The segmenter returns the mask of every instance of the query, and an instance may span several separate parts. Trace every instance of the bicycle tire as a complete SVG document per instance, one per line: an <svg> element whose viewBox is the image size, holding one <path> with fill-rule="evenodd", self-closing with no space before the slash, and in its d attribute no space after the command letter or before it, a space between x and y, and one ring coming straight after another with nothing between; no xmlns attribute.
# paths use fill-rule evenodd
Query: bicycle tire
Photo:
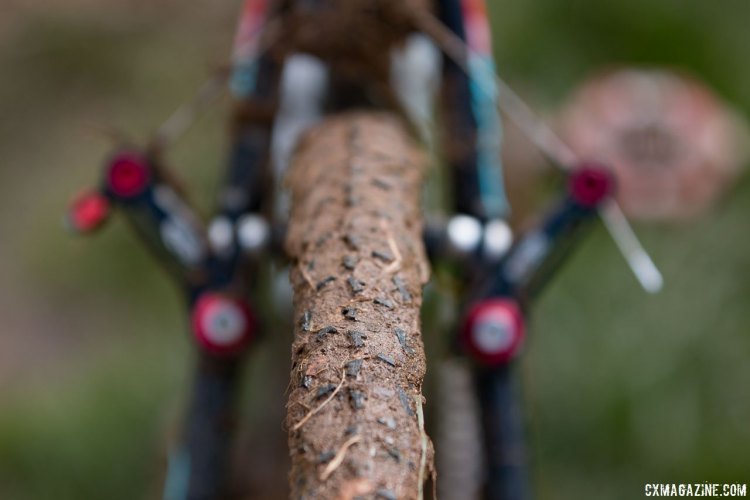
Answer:
<svg viewBox="0 0 750 500"><path fill-rule="evenodd" d="M388 112L354 111L330 116L306 134L295 153L285 182L293 200L285 248L291 259L290 278L294 292L295 332L287 416L291 462L290 485L292 498L350 498L367 495L399 499L420 498L432 465L432 445L424 430L422 385L426 367L420 324L421 289L430 276L422 239L421 188L427 159L401 119Z"/></svg>

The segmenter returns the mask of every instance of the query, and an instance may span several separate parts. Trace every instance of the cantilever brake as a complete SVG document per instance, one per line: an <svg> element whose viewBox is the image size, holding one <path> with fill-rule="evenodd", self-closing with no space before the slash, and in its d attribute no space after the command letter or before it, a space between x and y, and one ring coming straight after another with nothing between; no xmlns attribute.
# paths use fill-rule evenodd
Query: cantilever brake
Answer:
<svg viewBox="0 0 750 500"><path fill-rule="evenodd" d="M413 17L414 24L427 35L465 72L470 75L469 67L471 66L485 72L488 78L475 83L494 100L498 109L516 124L519 128L557 168L567 171L577 168L582 162L568 145L541 119L532 110L494 70L486 65L472 49L429 12L414 10ZM663 277L651 258L641 244L619 206L613 199L599 207L598 212L617 247L626 260L631 270L643 288L650 293L657 293L663 287Z"/></svg>
<svg viewBox="0 0 750 500"><path fill-rule="evenodd" d="M74 201L68 213L67 221L70 228L82 233L90 233L102 226L108 218L112 208L118 208L123 213L136 232L178 282L195 286L210 256L202 224L181 194L179 189L150 156L132 147L121 147L106 162L98 189L87 192Z"/></svg>

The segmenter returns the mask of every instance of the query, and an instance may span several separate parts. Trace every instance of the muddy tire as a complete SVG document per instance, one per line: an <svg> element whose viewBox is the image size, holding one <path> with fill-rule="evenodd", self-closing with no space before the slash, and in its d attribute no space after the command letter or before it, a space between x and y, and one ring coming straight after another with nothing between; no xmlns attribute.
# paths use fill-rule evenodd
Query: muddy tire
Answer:
<svg viewBox="0 0 750 500"><path fill-rule="evenodd" d="M401 121L391 114L359 112L333 116L310 131L302 140L289 171L286 184L293 198L286 248L292 262L290 279L294 290L295 331L287 419L292 466L290 478L292 498L419 498L432 469L432 446L424 431L422 414L425 359L419 317L423 286L430 275L423 246L420 196L426 158Z"/></svg>

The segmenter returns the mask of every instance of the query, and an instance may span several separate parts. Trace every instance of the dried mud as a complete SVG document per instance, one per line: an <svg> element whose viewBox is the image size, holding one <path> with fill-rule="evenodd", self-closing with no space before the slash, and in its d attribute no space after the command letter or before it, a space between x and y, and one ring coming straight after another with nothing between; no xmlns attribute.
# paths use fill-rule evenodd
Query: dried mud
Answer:
<svg viewBox="0 0 750 500"><path fill-rule="evenodd" d="M432 470L432 445L424 432L422 417L422 384L426 368L419 318L423 286L430 276L421 236L420 194L426 159L402 122L391 114L355 112L328 119L309 132L300 145L286 180L293 199L286 249L292 259L291 281L295 292L295 331L287 419L292 467L290 479L293 498L419 498L422 494L422 486Z"/></svg>

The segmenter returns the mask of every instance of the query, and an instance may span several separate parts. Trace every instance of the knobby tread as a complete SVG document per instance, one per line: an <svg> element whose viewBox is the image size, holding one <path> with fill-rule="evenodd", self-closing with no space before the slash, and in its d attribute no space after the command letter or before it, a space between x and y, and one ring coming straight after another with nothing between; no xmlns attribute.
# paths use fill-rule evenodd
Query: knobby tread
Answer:
<svg viewBox="0 0 750 500"><path fill-rule="evenodd" d="M328 118L308 133L300 143L286 180L293 199L286 248L292 261L290 277L294 292L295 336L292 348L292 368L286 421L292 464L290 479L292 498L350 499L355 497L413 499L422 495L422 486L432 470L432 446L420 422L425 359L419 317L423 287L430 275L422 240L421 187L427 159L400 119L388 113L352 112Z"/></svg>

